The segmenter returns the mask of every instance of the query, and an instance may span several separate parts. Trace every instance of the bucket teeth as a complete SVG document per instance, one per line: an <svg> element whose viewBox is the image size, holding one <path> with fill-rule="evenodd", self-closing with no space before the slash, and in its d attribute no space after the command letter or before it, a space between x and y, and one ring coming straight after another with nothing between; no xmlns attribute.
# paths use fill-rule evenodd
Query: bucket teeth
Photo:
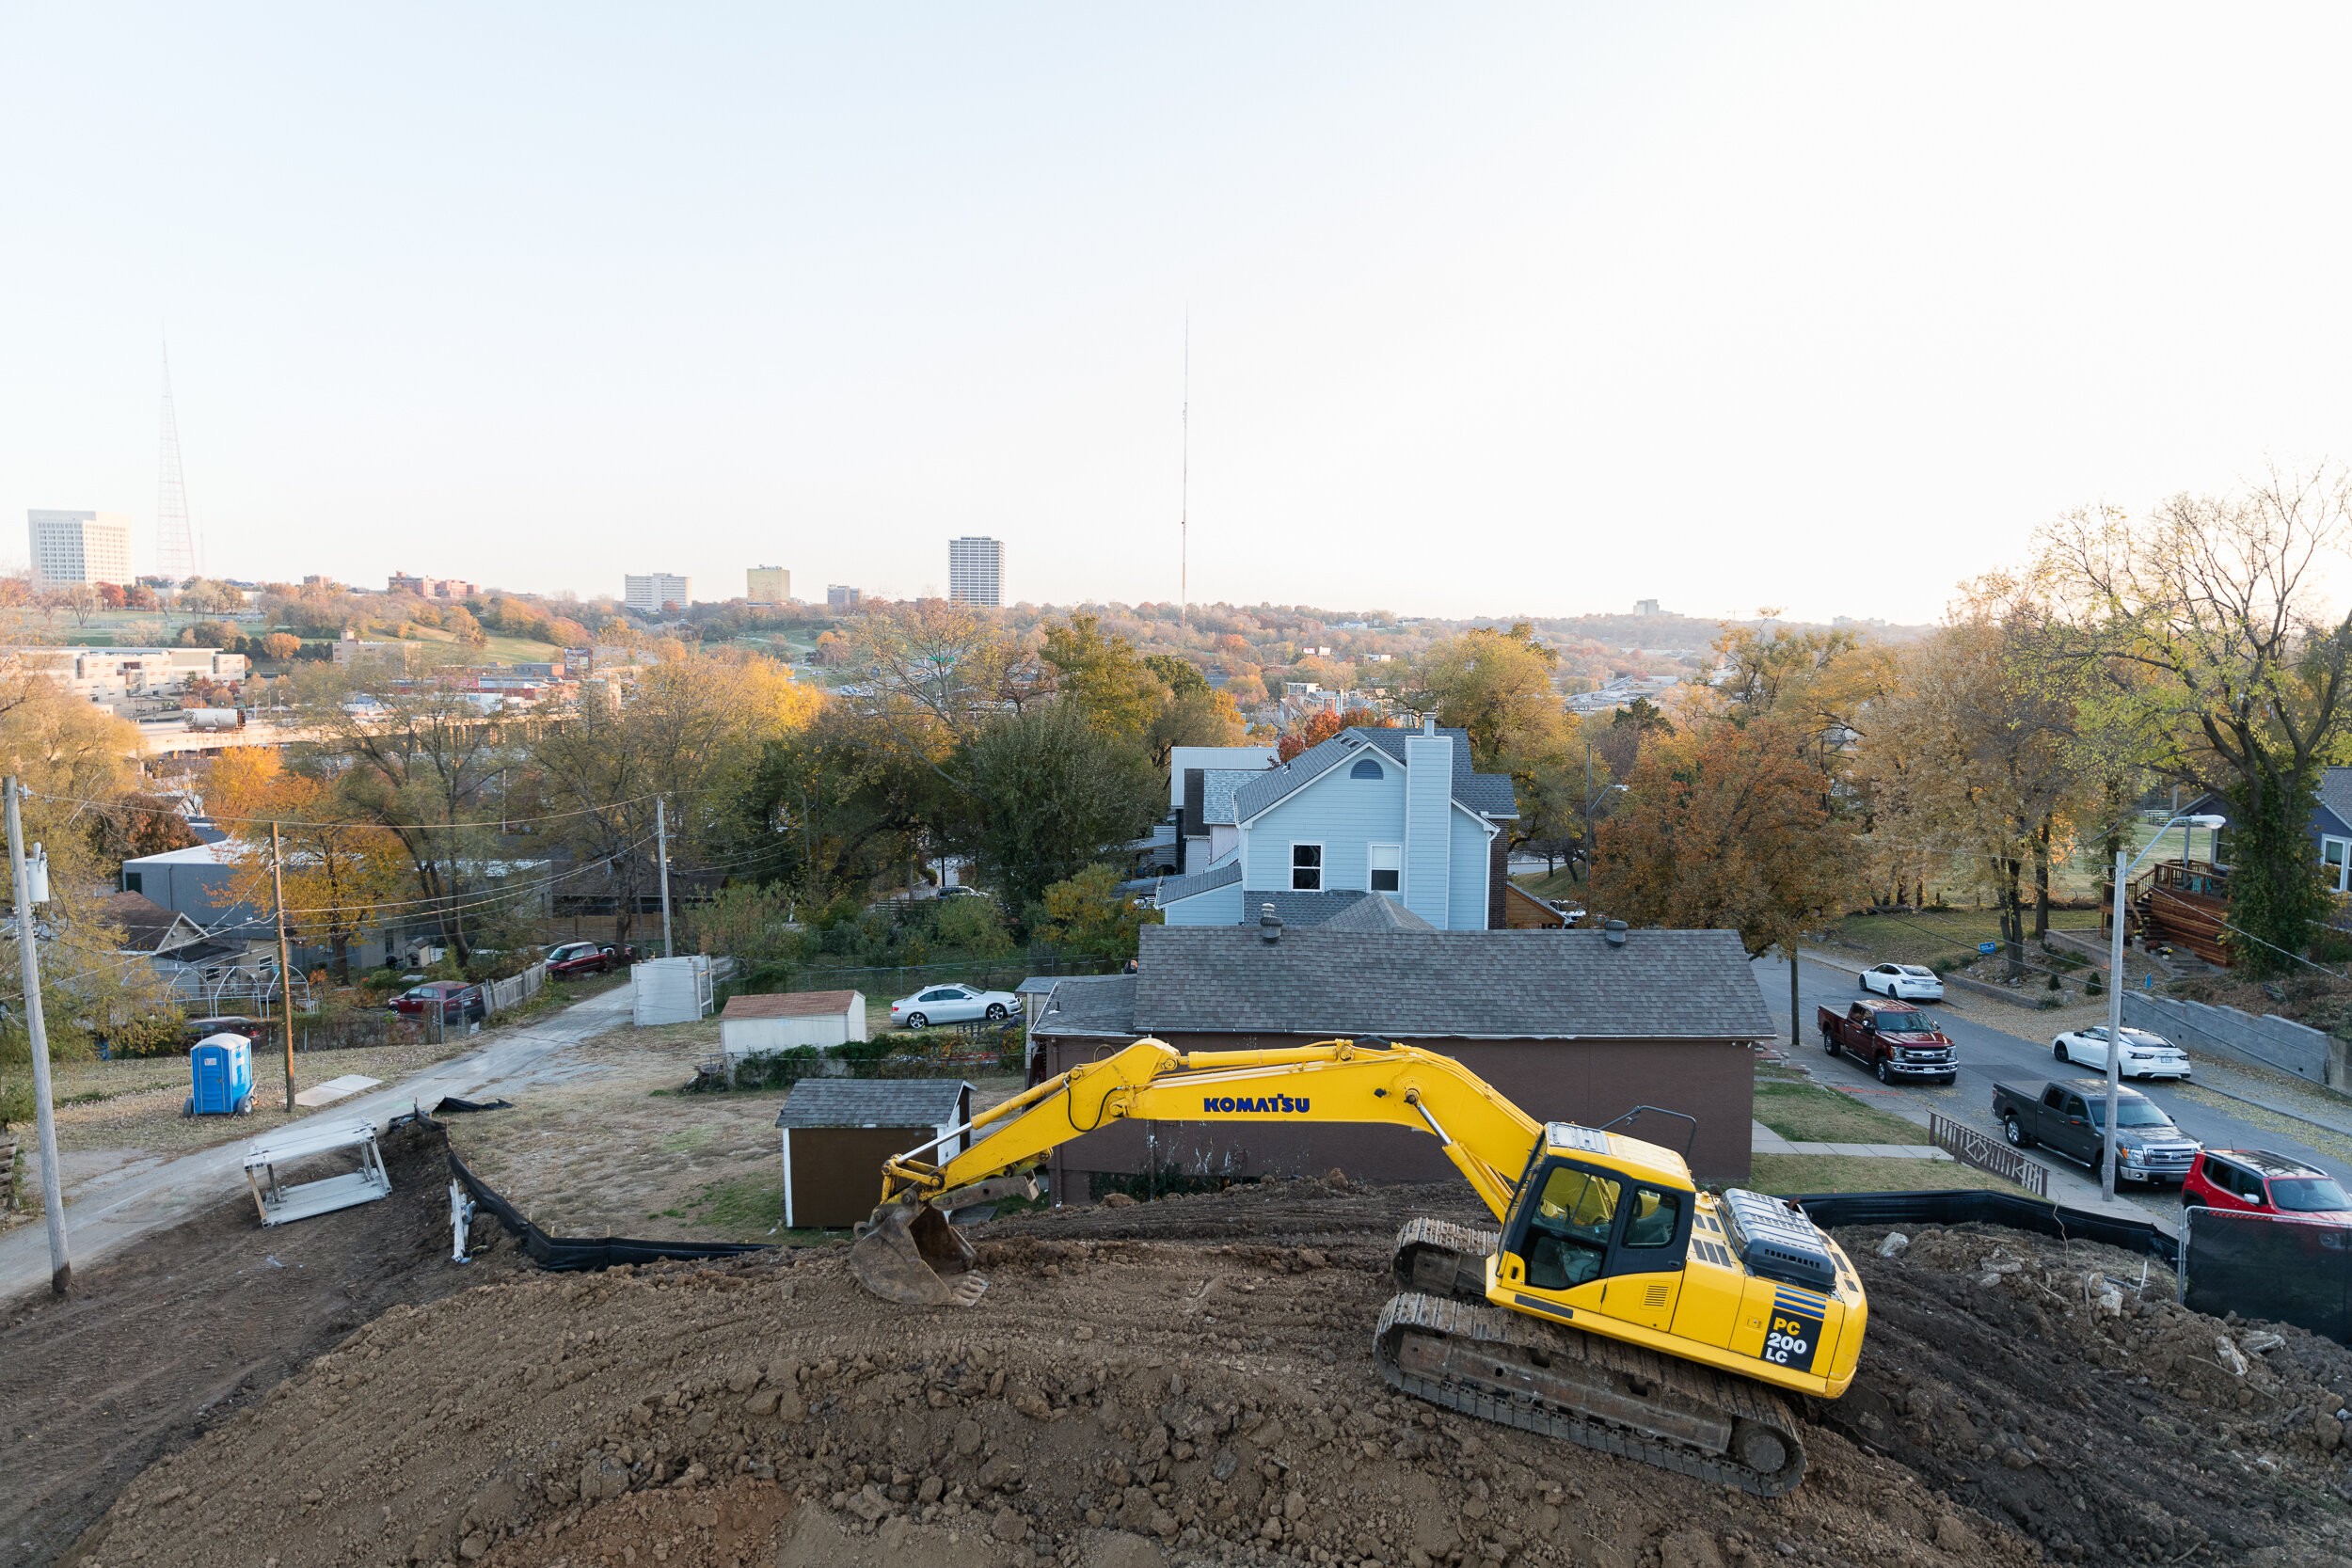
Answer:
<svg viewBox="0 0 2352 1568"><path fill-rule="evenodd" d="M853 1277L873 1295L896 1305L922 1307L974 1305L986 1288L986 1281L969 1272L976 1250L935 1207L890 1204L877 1210L872 1221L850 1249L850 1265Z"/></svg>

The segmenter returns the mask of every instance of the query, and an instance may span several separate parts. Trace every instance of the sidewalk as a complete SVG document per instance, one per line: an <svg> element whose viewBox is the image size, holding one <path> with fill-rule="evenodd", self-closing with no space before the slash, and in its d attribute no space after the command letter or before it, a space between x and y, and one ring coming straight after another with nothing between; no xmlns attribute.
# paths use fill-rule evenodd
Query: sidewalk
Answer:
<svg viewBox="0 0 2352 1568"><path fill-rule="evenodd" d="M512 1031L490 1036L474 1051L436 1064L408 1080L337 1102L326 1113L340 1120L372 1119L379 1126L416 1105L428 1110L444 1096L481 1100L512 1094L531 1085L558 1082L593 1069L565 1058L565 1048L631 1019L633 989L623 985ZM81 1270L131 1242L170 1226L246 1186L242 1164L246 1140L238 1139L174 1160L138 1160L82 1182L65 1205L69 1252L74 1268ZM35 1222L0 1236L0 1303L23 1291L47 1288L51 1273L46 1227Z"/></svg>
<svg viewBox="0 0 2352 1568"><path fill-rule="evenodd" d="M1949 1161L1953 1157L1934 1145L1902 1145L1789 1141L1761 1122L1754 1122L1752 1152L1772 1154L1835 1155L1852 1157L1940 1160Z"/></svg>

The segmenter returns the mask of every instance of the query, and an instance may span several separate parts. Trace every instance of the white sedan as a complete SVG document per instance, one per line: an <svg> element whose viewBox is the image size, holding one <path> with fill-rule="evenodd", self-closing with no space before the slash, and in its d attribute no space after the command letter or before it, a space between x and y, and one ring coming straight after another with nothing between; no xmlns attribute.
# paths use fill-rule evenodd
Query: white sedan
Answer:
<svg viewBox="0 0 2352 1568"><path fill-rule="evenodd" d="M2128 1027L2122 1031L2123 1045L2119 1077L2193 1079L2193 1068L2186 1053L2155 1035ZM2056 1061L2106 1070L2107 1028L2103 1025L2062 1034L2053 1040L2053 1051Z"/></svg>
<svg viewBox="0 0 2352 1568"><path fill-rule="evenodd" d="M1943 1000L1945 993L1942 983L1932 971L1922 966L1887 962L1861 972L1859 981L1863 990L1882 993L1898 1000Z"/></svg>
<svg viewBox="0 0 2352 1568"><path fill-rule="evenodd" d="M1001 1021L1023 1010L1020 997L1009 991L977 990L959 983L930 987L891 1004L892 1023L918 1029L933 1024L981 1020Z"/></svg>

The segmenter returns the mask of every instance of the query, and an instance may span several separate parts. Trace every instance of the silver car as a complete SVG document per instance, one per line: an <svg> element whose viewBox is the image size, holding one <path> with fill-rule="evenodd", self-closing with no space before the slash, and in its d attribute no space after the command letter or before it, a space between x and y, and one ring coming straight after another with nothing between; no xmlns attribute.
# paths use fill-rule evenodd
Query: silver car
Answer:
<svg viewBox="0 0 2352 1568"><path fill-rule="evenodd" d="M2123 1046L2119 1070L2119 1077L2149 1079L2163 1077L2183 1080L2193 1080L2193 1067L2186 1053L2156 1035L2126 1027L2122 1032ZM2107 1026L2101 1025L2059 1035L2053 1039L2053 1052L2056 1061L2104 1070L2106 1065Z"/></svg>
<svg viewBox="0 0 2352 1568"><path fill-rule="evenodd" d="M1021 999L1011 991L983 990L961 984L932 986L891 1004L892 1023L918 1029L933 1024L982 1020L1000 1021L1022 1011Z"/></svg>

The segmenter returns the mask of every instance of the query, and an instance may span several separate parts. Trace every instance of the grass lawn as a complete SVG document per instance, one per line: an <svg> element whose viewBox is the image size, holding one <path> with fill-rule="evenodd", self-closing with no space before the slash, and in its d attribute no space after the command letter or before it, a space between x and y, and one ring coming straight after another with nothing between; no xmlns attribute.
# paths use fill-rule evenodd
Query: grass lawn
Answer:
<svg viewBox="0 0 2352 1568"><path fill-rule="evenodd" d="M1998 940L1998 911L1988 909L1914 911L1901 914L1856 914L1844 917L1831 928L1834 942L1883 960L1933 964L1961 953L1972 953L1979 943ZM2099 917L2096 910L2052 911L2051 923L2054 929L2097 929Z"/></svg>
<svg viewBox="0 0 2352 1568"><path fill-rule="evenodd" d="M1808 1084L1758 1081L1755 1092L1755 1118L1790 1141L1919 1145L1927 1141L1924 1128L1862 1102L1851 1096Z"/></svg>
<svg viewBox="0 0 2352 1568"><path fill-rule="evenodd" d="M1517 885L1541 898L1581 901L1584 885L1564 865L1560 870L1548 874L1523 874L1511 879Z"/></svg>
<svg viewBox="0 0 2352 1568"><path fill-rule="evenodd" d="M1996 1190L2024 1195L2024 1188L1958 1162L1818 1155L1779 1155L1759 1153L1753 1156L1751 1185L1756 1190L1776 1195L1898 1191L1933 1191L1970 1188Z"/></svg>

